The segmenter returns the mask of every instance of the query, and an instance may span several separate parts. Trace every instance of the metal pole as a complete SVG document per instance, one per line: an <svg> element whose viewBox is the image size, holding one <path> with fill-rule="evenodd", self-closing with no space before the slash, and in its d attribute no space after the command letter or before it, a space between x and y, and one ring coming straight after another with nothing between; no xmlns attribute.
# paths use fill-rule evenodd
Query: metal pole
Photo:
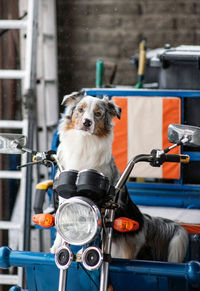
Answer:
<svg viewBox="0 0 200 291"><path fill-rule="evenodd" d="M36 80L36 68L37 34L38 8L38 0L29 0L28 5L28 15L27 30L26 53L26 61L25 76L23 86L23 119L28 121L28 147L32 149L33 147L34 133L36 126L36 116L35 118L36 110L36 96L35 92ZM24 230L24 250L30 250L30 224L31 218L32 196L32 167L28 167L26 174L26 184L25 211L24 215L25 219ZM27 163L32 160L32 157L29 153L27 156Z"/></svg>
<svg viewBox="0 0 200 291"><path fill-rule="evenodd" d="M64 269L60 269L59 280L59 286L58 291L66 291L66 283L67 273L67 269L63 270Z"/></svg>

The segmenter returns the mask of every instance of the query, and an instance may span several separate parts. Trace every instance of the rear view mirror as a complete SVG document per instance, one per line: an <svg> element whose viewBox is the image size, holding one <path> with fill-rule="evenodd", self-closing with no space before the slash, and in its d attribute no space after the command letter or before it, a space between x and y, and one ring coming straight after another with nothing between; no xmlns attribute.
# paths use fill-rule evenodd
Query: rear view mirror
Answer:
<svg viewBox="0 0 200 291"><path fill-rule="evenodd" d="M169 142L176 144L181 142L183 144L187 146L191 146L196 147L200 146L200 128L195 126L186 125L176 124L170 124L168 128L168 138Z"/></svg>
<svg viewBox="0 0 200 291"><path fill-rule="evenodd" d="M25 146L26 146L27 140L27 139L24 135L18 134L1 134L0 132L0 153L5 154L20 154L25 152L20 149L21 148Z"/></svg>

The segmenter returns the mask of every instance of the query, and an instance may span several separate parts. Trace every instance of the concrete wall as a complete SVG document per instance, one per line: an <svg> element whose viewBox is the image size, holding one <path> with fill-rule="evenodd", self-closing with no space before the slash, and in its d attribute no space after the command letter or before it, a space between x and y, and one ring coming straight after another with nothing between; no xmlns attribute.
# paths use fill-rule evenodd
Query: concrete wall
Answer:
<svg viewBox="0 0 200 291"><path fill-rule="evenodd" d="M117 72L115 77L114 84L127 85L133 85L136 81L136 74L135 70L130 64L130 57L138 52L138 45L141 38L146 36L147 40L147 47L151 49L165 46L164 44L169 43L173 46L184 44L192 44L196 45L200 43L200 0L194 0L103 0L99 1L95 0L57 0L58 47L59 90L59 93L61 97L65 94L74 90L78 90L84 87L95 87L95 66L97 58L103 58L105 62L113 62L117 64Z"/></svg>

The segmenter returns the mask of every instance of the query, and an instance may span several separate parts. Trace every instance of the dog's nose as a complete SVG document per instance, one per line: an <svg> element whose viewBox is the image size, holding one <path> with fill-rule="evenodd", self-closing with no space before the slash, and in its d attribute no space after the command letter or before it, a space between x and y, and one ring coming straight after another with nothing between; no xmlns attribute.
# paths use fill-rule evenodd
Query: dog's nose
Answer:
<svg viewBox="0 0 200 291"><path fill-rule="evenodd" d="M88 119L84 119L83 124L85 127L90 127L92 125L92 121Z"/></svg>

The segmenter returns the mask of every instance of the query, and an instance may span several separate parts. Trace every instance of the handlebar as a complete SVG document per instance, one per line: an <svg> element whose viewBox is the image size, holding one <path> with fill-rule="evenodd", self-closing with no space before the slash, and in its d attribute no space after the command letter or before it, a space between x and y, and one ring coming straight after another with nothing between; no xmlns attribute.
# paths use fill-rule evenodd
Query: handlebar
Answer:
<svg viewBox="0 0 200 291"><path fill-rule="evenodd" d="M135 164L139 162L149 162L151 166L155 167L159 167L165 162L172 162L185 163L189 163L190 159L191 158L187 155L186 155L167 154L163 151L154 149L155 150L152 150L151 154L139 155L134 157L128 164L126 168L122 174L119 180L115 186L116 192L116 196L115 201L117 201L120 189L121 189L126 182Z"/></svg>
<svg viewBox="0 0 200 291"><path fill-rule="evenodd" d="M169 148L168 148L167 152L166 149L162 150L157 149L153 149L150 154L143 154L136 156L131 160L127 166L126 172L122 174L122 181L126 181L135 164L139 162L149 162L151 166L155 167L159 167L165 162L187 163L189 163L190 159L191 158L187 155L183 155L169 154L165 153L168 152ZM32 151L33 157L33 162L19 166L20 167L37 164L42 164L48 167L48 166L52 166L56 164L61 172L62 168L57 158L56 153L55 151L51 150L50 151L44 152L38 152ZM30 150L24 149L24 151L30 152ZM118 188L118 185L115 186Z"/></svg>

